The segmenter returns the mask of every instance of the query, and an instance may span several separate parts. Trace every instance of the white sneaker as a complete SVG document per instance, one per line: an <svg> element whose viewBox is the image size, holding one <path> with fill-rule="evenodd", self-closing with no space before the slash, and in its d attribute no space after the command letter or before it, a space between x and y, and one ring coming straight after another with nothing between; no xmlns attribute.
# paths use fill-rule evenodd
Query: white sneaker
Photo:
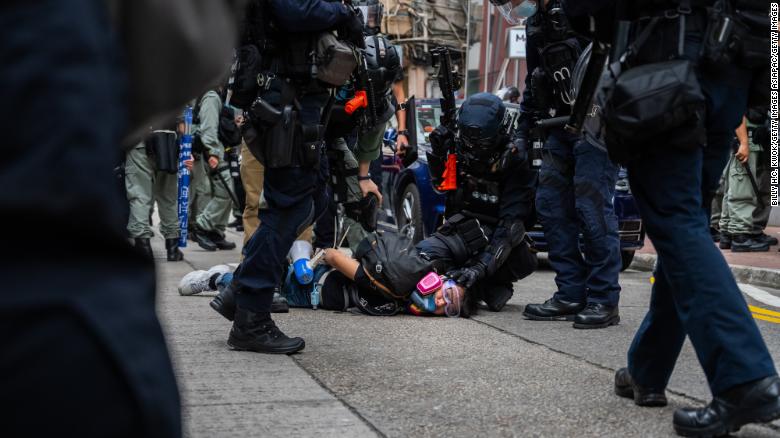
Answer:
<svg viewBox="0 0 780 438"><path fill-rule="evenodd" d="M217 265L206 271L201 270L193 271L185 275L180 281L178 288L179 293L184 296L194 295L202 292L212 290L210 283L211 278L216 274L223 275L233 271L228 265Z"/></svg>
<svg viewBox="0 0 780 438"><path fill-rule="evenodd" d="M222 275L224 274L233 272L234 269L230 267L227 265L221 264L223 265L218 265L214 266L208 270L209 276L213 276L214 274L218 274Z"/></svg>
<svg viewBox="0 0 780 438"><path fill-rule="evenodd" d="M209 290L209 281L211 277L207 271L201 270L198 270L187 273L180 281L178 287L179 295L187 296L196 294L205 291Z"/></svg>

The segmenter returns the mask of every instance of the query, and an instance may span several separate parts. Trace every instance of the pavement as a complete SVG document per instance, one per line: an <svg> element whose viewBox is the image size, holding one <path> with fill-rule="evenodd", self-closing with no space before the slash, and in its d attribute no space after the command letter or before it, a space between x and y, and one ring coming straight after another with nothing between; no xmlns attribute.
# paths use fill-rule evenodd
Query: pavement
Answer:
<svg viewBox="0 0 780 438"><path fill-rule="evenodd" d="M729 250L720 250L729 265L738 282L759 286L780 287L780 246L774 245L766 252L758 252L742 253ZM645 238L645 247L636 252L631 268L648 272L653 269L656 259L656 252L649 238ZM765 233L780 239L780 227L766 227Z"/></svg>
<svg viewBox="0 0 780 438"><path fill-rule="evenodd" d="M181 277L192 269L204 269L216 264L238 261L239 251L206 252L193 245L185 249L185 262L165 262L162 239L153 240L158 264L158 311L167 336L182 396L185 435L189 437L482 437L570 436L587 437L675 437L670 419L676 407L704 404L711 397L692 348L686 344L669 386L670 406L663 408L640 408L612 393L614 370L625 365L625 353L646 310L650 291L649 272L629 269L622 274L621 324L604 330L573 330L571 323L527 321L520 316L524 304L546 300L554 289L553 272L544 269L515 284L515 296L500 314L484 311L470 319L401 316L382 318L343 312L301 309L273 316L281 328L289 335L305 337L307 345L303 352L287 357L232 351L224 344L231 325L208 306L212 293L182 298L175 289ZM746 298L776 362L780 362L780 289L745 284ZM736 437L780 437L780 421L769 425L743 427ZM240 242L241 236L230 231L230 239Z"/></svg>

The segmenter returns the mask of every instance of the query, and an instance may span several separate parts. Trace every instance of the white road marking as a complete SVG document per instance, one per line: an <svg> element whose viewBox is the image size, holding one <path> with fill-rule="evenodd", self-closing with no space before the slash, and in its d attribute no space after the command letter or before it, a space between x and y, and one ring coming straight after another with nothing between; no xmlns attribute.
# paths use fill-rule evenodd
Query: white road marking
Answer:
<svg viewBox="0 0 780 438"><path fill-rule="evenodd" d="M754 286L747 284L738 283L739 287L743 293L758 301L762 303L773 307L780 308L780 298Z"/></svg>

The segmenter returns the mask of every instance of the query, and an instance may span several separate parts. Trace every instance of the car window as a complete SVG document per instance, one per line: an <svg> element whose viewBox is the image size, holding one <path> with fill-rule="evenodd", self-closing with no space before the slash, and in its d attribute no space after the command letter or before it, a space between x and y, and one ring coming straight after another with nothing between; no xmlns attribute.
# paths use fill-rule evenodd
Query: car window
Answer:
<svg viewBox="0 0 780 438"><path fill-rule="evenodd" d="M428 137L431 131L438 126L441 114L441 109L439 104L420 103L416 107L417 137L418 143L428 143Z"/></svg>

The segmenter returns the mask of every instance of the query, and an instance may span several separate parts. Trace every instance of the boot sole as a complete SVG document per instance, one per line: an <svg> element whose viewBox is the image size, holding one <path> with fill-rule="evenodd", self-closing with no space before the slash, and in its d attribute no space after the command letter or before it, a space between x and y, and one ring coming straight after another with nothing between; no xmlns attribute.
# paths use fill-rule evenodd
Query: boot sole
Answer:
<svg viewBox="0 0 780 438"><path fill-rule="evenodd" d="M305 341L303 341L298 345L292 347L288 347L264 348L260 348L241 345L238 343L228 338L227 344L232 349L236 351L250 351L259 353L274 354L286 354L288 355L296 353L304 349L305 347Z"/></svg>
<svg viewBox="0 0 780 438"><path fill-rule="evenodd" d="M523 316L530 320L539 321L572 321L576 318L576 314L572 314L556 316L550 316L548 317L535 315L523 312Z"/></svg>
<svg viewBox="0 0 780 438"><path fill-rule="evenodd" d="M759 410L749 412L744 415L734 418L729 424L719 423L704 429L696 429L674 424L674 428L677 433L682 436L703 438L718 437L739 431L742 426L753 423L768 423L780 418L780 400L776 400L774 404Z"/></svg>
<svg viewBox="0 0 780 438"><path fill-rule="evenodd" d="M289 305L273 305L272 303L271 309L271 313L289 313Z"/></svg>
<svg viewBox="0 0 780 438"><path fill-rule="evenodd" d="M198 242L198 246L203 249L207 251L212 252L216 251L218 249L215 247L210 247L206 245L204 245Z"/></svg>
<svg viewBox="0 0 780 438"><path fill-rule="evenodd" d="M614 393L620 397L633 400L636 405L642 407L662 407L667 406L668 402L665 396L666 395L656 394L641 396L636 396L632 387L626 387L614 385Z"/></svg>
<svg viewBox="0 0 780 438"><path fill-rule="evenodd" d="M595 329L606 328L614 325L618 325L620 321L620 316L615 316L602 323L596 324L591 324L573 323L573 327L577 329Z"/></svg>
<svg viewBox="0 0 780 438"><path fill-rule="evenodd" d="M226 311L223 310L222 306L216 303L215 303L213 299L209 304L212 309L228 320L232 322L234 318L234 314L231 314Z"/></svg>
<svg viewBox="0 0 780 438"><path fill-rule="evenodd" d="M745 252L768 252L770 248L769 247L757 249L751 248L739 249L735 247L732 246L731 249L732 252L744 253Z"/></svg>

